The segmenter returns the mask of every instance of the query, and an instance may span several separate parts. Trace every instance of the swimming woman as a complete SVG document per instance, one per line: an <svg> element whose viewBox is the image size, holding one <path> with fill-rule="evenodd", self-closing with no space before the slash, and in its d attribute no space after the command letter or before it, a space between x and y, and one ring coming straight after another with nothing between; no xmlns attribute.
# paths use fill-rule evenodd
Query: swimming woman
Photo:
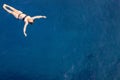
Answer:
<svg viewBox="0 0 120 80"><path fill-rule="evenodd" d="M32 17L28 15L27 15L20 11L6 4L3 4L3 8L9 13L11 14L16 18L24 21L25 23L23 30L23 32L26 38L27 36L26 31L28 23L29 24L33 24L35 19L44 18L46 18L46 16L40 16L42 15L38 16L34 16Z"/></svg>

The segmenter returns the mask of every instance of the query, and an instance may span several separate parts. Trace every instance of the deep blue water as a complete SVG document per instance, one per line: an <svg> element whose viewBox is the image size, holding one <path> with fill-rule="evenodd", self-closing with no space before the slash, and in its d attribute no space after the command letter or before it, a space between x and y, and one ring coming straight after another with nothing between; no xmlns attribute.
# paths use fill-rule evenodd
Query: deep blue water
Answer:
<svg viewBox="0 0 120 80"><path fill-rule="evenodd" d="M120 80L120 0L0 0L0 58L0 80ZM16 19L10 14L3 10L2 5L5 3L12 6L22 11L31 16L38 15L43 15L47 16L47 19L36 20L34 24L28 26L27 31L28 36L25 38L22 31L23 29L24 22Z"/></svg>

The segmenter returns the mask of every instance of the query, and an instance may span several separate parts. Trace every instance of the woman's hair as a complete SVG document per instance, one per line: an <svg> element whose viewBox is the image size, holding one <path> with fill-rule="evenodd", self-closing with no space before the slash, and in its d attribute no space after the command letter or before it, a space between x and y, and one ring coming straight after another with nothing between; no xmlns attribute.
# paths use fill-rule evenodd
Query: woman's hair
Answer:
<svg viewBox="0 0 120 80"><path fill-rule="evenodd" d="M33 21L34 22L29 22L30 25L31 23L31 25L35 22Z"/></svg>

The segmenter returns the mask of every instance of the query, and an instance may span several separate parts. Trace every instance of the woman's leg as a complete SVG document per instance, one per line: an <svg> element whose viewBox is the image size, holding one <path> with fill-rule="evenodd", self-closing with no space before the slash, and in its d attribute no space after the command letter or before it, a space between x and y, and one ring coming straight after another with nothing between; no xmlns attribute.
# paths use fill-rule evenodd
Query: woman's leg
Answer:
<svg viewBox="0 0 120 80"><path fill-rule="evenodd" d="M16 12L20 11L6 4L4 4L3 7L8 13Z"/></svg>
<svg viewBox="0 0 120 80"><path fill-rule="evenodd" d="M11 14L16 18L18 18L18 15L22 13L21 11L17 10L14 8L6 4L4 4L3 7L7 12Z"/></svg>
<svg viewBox="0 0 120 80"><path fill-rule="evenodd" d="M7 5L5 4L4 3L3 7L8 13L12 13L13 11L9 9L7 9Z"/></svg>

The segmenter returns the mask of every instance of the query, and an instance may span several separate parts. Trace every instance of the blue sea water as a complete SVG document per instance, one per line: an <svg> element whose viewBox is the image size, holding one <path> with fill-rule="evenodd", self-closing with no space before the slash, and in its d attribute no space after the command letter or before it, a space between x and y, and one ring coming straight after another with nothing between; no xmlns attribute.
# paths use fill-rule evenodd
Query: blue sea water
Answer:
<svg viewBox="0 0 120 80"><path fill-rule="evenodd" d="M120 80L120 0L0 0L0 58L0 80ZM36 20L34 24L28 26L27 31L28 36L24 38L23 31L24 22L16 19L10 14L3 10L2 5L5 3L12 6L18 9L31 16L38 15L43 15L47 16L47 19Z"/></svg>

